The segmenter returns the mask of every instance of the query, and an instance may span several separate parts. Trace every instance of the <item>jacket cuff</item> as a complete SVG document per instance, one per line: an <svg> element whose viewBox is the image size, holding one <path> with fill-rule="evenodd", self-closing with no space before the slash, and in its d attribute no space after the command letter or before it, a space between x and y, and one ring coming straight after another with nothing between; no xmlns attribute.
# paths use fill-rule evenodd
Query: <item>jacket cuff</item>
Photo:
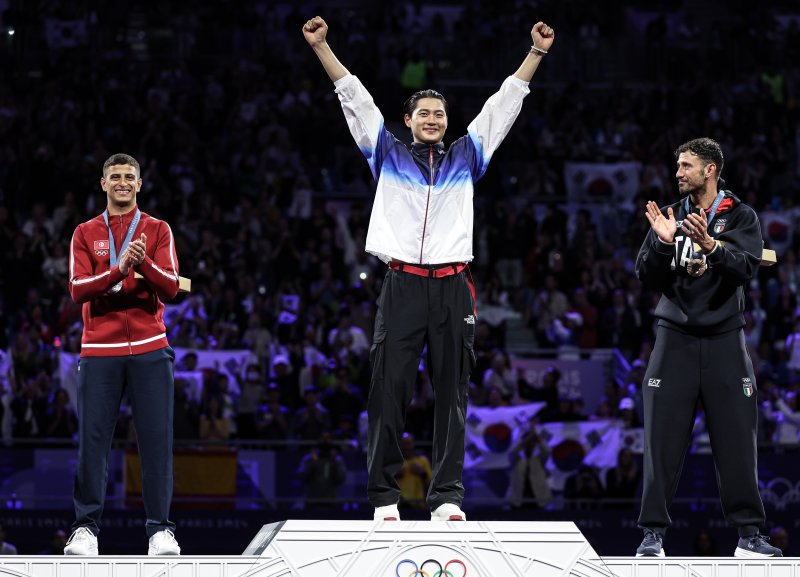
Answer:
<svg viewBox="0 0 800 577"><path fill-rule="evenodd" d="M675 243L666 243L656 236L656 239L653 246L655 250L658 254L673 256L675 252Z"/></svg>
<svg viewBox="0 0 800 577"><path fill-rule="evenodd" d="M723 251L720 242L715 242L715 246L713 250L706 255L706 260L709 266L716 264L721 263L723 259Z"/></svg>

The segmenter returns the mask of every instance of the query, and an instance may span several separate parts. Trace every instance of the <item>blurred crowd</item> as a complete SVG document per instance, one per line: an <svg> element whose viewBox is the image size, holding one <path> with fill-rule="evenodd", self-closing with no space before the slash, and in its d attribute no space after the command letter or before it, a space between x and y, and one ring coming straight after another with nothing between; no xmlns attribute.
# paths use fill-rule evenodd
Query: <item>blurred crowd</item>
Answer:
<svg viewBox="0 0 800 577"><path fill-rule="evenodd" d="M477 365L470 391L472 403L487 406L546 401L541 421L636 416L638 392L653 340L654 308L659 295L644 291L634 276L634 262L649 225L643 215L646 199L663 204L675 201L673 148L692 137L711 136L723 144L727 187L759 211L778 211L792 222L777 267L762 267L748 289L746 335L764 403L761 440L795 444L800 426L800 312L797 307L800 192L799 166L800 15L779 4L713 11L711 19L697 18L698 2L627 2L606 5L555 1L342 3L206 2L187 11L177 3L85 1L8 3L0 33L0 405L4 438L73 437L77 424L73 400L58 383L62 354L79 352L82 316L67 292L69 243L74 226L100 213L106 202L99 185L102 162L113 152L129 152L142 163L141 210L171 223L182 275L192 279L193 290L169 305L166 314L171 345L194 350L250 349L252 360L228 371L204 370L201 396L180 375L176 382L175 438L225 442L232 439L335 441L358 438L368 385L373 310L386 265L363 252L373 186L367 164L352 141L331 85L303 42L299 27L318 10L330 24L329 40L346 66L372 90L390 128L402 138L401 101L422 86L440 88L451 104L449 141L458 137L502 79L514 71L528 49L530 26L539 18L552 24L558 35L519 118L476 191L474 276L478 287ZM515 369L506 345L507 318L520 318L529 331L532 348L618 349L630 373L603 385L605 398L594 415L584 413L580 399L559 395L557 369L535 386ZM641 164L640 192L628 206L567 204L562 166L573 160L600 162L635 161ZM408 431L420 441L429 440L433 398L423 360L408 417ZM191 373L195 359L185 354L176 368ZM481 306L505 312L481 320Z"/></svg>

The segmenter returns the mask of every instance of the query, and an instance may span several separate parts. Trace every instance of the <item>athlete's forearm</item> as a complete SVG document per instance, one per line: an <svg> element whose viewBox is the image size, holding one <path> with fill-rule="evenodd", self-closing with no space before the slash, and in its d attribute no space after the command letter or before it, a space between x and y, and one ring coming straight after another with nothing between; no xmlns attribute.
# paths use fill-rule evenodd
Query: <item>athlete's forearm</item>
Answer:
<svg viewBox="0 0 800 577"><path fill-rule="evenodd" d="M532 51L528 53L518 69L513 75L524 81L529 82L531 81L539 65L544 57L542 54Z"/></svg>
<svg viewBox="0 0 800 577"><path fill-rule="evenodd" d="M333 82L335 82L350 73L342 64L335 55L327 42L321 42L311 47L319 59L325 71Z"/></svg>

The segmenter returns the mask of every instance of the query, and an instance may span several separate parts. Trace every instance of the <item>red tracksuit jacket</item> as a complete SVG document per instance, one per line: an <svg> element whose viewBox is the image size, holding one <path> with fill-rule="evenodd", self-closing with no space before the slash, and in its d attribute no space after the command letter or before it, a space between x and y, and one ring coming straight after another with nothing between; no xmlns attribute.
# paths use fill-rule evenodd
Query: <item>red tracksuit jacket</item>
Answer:
<svg viewBox="0 0 800 577"><path fill-rule="evenodd" d="M147 236L145 260L142 264L132 268L127 276L123 276L118 266L110 267L109 244L109 232L102 214L78 226L73 235L70 248L70 293L75 303L83 303L82 314L84 324L81 357L130 355L145 353L168 346L163 318L164 302L175 298L179 288L178 265L172 232L168 224L143 213L131 240L138 239L143 232ZM136 209L125 214L109 216L109 225L113 233L117 251L121 247ZM109 292L119 281L123 281L122 289L116 293ZM135 280L134 271L139 273L145 278Z"/></svg>

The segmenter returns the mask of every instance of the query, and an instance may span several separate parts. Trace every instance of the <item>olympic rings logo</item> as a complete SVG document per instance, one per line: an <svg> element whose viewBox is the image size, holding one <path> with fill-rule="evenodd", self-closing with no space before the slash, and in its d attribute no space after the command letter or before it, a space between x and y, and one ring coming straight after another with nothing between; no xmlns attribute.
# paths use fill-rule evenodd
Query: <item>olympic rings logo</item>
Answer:
<svg viewBox="0 0 800 577"><path fill-rule="evenodd" d="M424 577L466 577L467 573L467 568L463 561L457 559L453 559L447 562L444 566L435 559L428 559L418 566L417 563L410 559L406 559L399 561L396 567L396 577L403 577L400 572L401 566L405 564L413 566L413 570L406 577L415 577L419 576ZM454 564L462 566L460 573L454 573L447 568ZM425 567L430 564L438 567L432 571L425 570Z"/></svg>

